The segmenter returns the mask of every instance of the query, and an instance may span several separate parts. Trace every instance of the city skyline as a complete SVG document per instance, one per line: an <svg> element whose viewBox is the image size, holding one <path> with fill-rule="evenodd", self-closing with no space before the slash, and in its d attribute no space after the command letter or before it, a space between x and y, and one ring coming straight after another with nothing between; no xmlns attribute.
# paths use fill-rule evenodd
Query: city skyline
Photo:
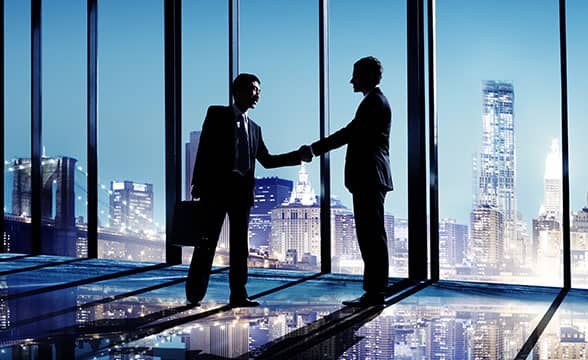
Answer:
<svg viewBox="0 0 588 360"><path fill-rule="evenodd" d="M509 13L498 12L500 7L480 10L481 4L469 4L455 13L456 2L445 2L437 7L438 75L440 213L466 224L468 220L470 194L462 193L470 182L470 156L477 148L475 136L458 136L459 133L476 134L479 127L480 79L511 80L518 88L519 150L520 195L519 205L525 214L534 214L540 205L542 161L539 151L559 135L559 77L556 2L536 6L533 13L522 17L516 15L525 11L524 4L509 4ZM101 179L130 179L154 184L157 194L154 203L163 204L164 163L163 126L163 8L159 1L117 3L104 1L99 8L99 127L99 175ZM290 21L271 15L279 9L266 0L242 3L242 33L241 70L259 73L264 91L259 107L251 114L264 128L264 136L272 152L287 151L318 138L318 102L317 28L318 10L310 3L286 5L293 17ZM405 217L407 207L406 180L405 18L405 5L401 2L380 3L373 0L363 6L345 1L333 2L330 7L330 88L331 132L350 120L361 97L352 92L348 82L353 61L368 53L380 57L385 69L382 88L393 106L391 149L392 170L397 190L387 196L386 210ZM86 167L84 136L62 138L57 134L74 132L85 134L85 11L85 5L60 0L45 4L43 8L44 129L43 144L52 155L67 155L79 159L79 166ZM199 131L208 104L225 104L228 100L227 4L216 2L197 4L185 1L183 11L183 140L187 142L190 131ZM29 151L29 68L29 4L11 0L6 3L6 158L25 157ZM583 139L578 134L588 133L585 122L586 106L579 101L587 86L578 81L588 53L579 38L583 28L580 19L588 11L586 3L571 2L568 7L570 126L570 149L580 149ZM580 156L570 151L571 209L585 206L584 195L587 191L588 175ZM266 52L268 44L279 43L277 36L294 36L289 46L298 49L299 57L279 62L257 56ZM332 153L332 192L348 204L349 193L343 188L342 173L343 151ZM359 30L349 22L350 14L363 15L371 3L382 8L371 22ZM260 168L259 175L295 179L295 171L284 169L270 172ZM116 14L134 16L137 25L122 31L122 19ZM313 183L318 184L318 162L314 161L309 167ZM264 32L260 38L256 28L279 28L275 34ZM523 52L516 44L535 44L533 51ZM154 215L158 223L165 223L161 207ZM208 34L205 41L194 41L205 28ZM282 104L293 104L292 111L282 112ZM291 84L301 91L293 95L286 84ZM206 77L200 76L202 67L209 70ZM297 68L295 73L284 72L283 68ZM486 31L491 18L494 31ZM70 107L60 106L67 97ZM288 49L276 48L277 55ZM538 86L538 81L545 82L548 86ZM382 34L370 38L369 33Z"/></svg>

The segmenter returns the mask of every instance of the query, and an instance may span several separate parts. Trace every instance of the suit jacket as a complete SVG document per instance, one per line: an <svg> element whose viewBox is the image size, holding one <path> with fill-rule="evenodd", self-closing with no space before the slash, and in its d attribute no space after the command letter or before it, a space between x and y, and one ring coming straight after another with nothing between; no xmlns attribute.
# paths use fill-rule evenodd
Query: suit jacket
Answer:
<svg viewBox="0 0 588 360"><path fill-rule="evenodd" d="M351 193L356 193L364 189L370 189L377 188L383 191L393 190L393 185L389 163L389 139L391 120L391 111L388 101L380 89L377 87L370 91L360 104L353 119L348 125L329 136L311 145L314 154L318 155L347 144L345 167L345 185Z"/></svg>
<svg viewBox="0 0 588 360"><path fill-rule="evenodd" d="M201 196L212 195L217 196L225 192L233 175L233 168L237 149L236 136L237 129L233 109L229 106L210 106L204 121L195 162L192 179L192 184L196 194ZM272 168L300 164L300 159L297 151L276 155L270 154L263 140L261 128L250 117L248 123L251 170L244 177L248 187L250 195L249 200L253 204L254 175L256 158L265 168Z"/></svg>

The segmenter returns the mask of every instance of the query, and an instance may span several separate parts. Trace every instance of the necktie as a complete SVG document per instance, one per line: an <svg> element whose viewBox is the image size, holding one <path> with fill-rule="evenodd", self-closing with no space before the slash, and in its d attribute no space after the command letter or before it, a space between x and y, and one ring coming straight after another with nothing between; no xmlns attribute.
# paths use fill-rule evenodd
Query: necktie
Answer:
<svg viewBox="0 0 588 360"><path fill-rule="evenodd" d="M245 114L242 114L240 119L237 125L237 152L237 170L241 175L245 175L250 169L250 165L249 144L247 131L245 125Z"/></svg>

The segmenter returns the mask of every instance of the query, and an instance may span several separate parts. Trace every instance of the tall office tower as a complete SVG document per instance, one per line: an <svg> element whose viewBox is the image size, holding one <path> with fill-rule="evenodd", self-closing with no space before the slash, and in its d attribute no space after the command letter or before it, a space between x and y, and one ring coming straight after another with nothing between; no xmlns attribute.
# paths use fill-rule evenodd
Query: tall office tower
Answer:
<svg viewBox="0 0 588 360"><path fill-rule="evenodd" d="M543 204L541 208L540 215L543 215L554 218L561 222L562 210L562 155L559 147L559 143L557 139L553 139L550 152L547 156L545 162L544 185L544 193Z"/></svg>
<svg viewBox="0 0 588 360"><path fill-rule="evenodd" d="M391 266L393 259L396 255L395 238L395 219L394 215L384 213L384 225L387 238L387 244L389 260L389 265Z"/></svg>
<svg viewBox="0 0 588 360"><path fill-rule="evenodd" d="M533 219L533 224L531 248L531 265L538 270L549 269L549 270L536 272L536 275L543 278L551 276L554 268L558 269L561 261L560 255L562 240L561 235L562 205L562 158L558 140L553 140L551 146L550 151L545 160L544 187L543 202L541 206L537 217Z"/></svg>
<svg viewBox="0 0 588 360"><path fill-rule="evenodd" d="M395 218L394 227L394 244L393 259L390 265L393 268L391 273L398 274L406 274L408 267L408 219Z"/></svg>
<svg viewBox="0 0 588 360"><path fill-rule="evenodd" d="M185 199L191 199L191 183L194 165L198 149L201 132L199 131L191 131L190 134L190 140L185 145Z"/></svg>
<svg viewBox="0 0 588 360"><path fill-rule="evenodd" d="M320 258L320 207L318 204L306 172L304 164L300 167L298 181L293 192L288 202L271 210L271 227L270 256L281 261L285 261L288 250L295 250L299 258L308 253Z"/></svg>
<svg viewBox="0 0 588 360"><path fill-rule="evenodd" d="M254 203L251 211L249 227L249 237L250 247L258 249L265 246L269 246L269 241L271 233L271 210L280 205L290 197L293 187L293 181L276 177L268 177L264 178L255 178L255 190Z"/></svg>
<svg viewBox="0 0 588 360"><path fill-rule="evenodd" d="M254 203L250 213L255 214L269 214L271 210L282 204L284 201L289 199L291 195L293 187L293 181L275 177L267 177L263 178L255 178L255 190Z"/></svg>
<svg viewBox="0 0 588 360"><path fill-rule="evenodd" d="M331 248L332 256L340 260L361 260L361 256L358 243L357 243L354 217L352 211L343 207L331 209Z"/></svg>
<svg viewBox="0 0 588 360"><path fill-rule="evenodd" d="M130 181L116 182L118 181L111 181L110 186L110 227L115 230L123 232L130 232L138 234L144 234L154 231L153 216L153 184L137 183Z"/></svg>
<svg viewBox="0 0 588 360"><path fill-rule="evenodd" d="M483 85L482 126L482 142L478 160L478 186L477 197L478 205L488 205L503 213L504 223L504 250L509 251L515 244L516 203L515 184L516 177L514 123L514 91L512 83L495 81L485 81Z"/></svg>
<svg viewBox="0 0 588 360"><path fill-rule="evenodd" d="M452 267L459 264L462 264L465 257L465 252L467 244L468 234L468 229L467 225L457 224L455 219L447 219L445 218L440 220L439 225L439 247L440 251L439 256L440 265L447 267Z"/></svg>
<svg viewBox="0 0 588 360"><path fill-rule="evenodd" d="M475 272L479 275L497 275L499 271L500 263L504 255L504 214L490 205L480 205L471 211L471 240L470 245L471 256L474 260Z"/></svg>
<svg viewBox="0 0 588 360"><path fill-rule="evenodd" d="M47 254L70 256L76 256L75 203L75 179L76 159L68 157L48 157L42 156L41 163L42 180L41 187L41 216L44 224L42 236L47 240L42 242L42 253ZM12 213L18 216L31 217L31 160L27 158L20 158L13 161L12 167L14 171L12 198ZM14 236L10 245L13 251L30 252L30 240ZM54 226L44 226L49 223Z"/></svg>

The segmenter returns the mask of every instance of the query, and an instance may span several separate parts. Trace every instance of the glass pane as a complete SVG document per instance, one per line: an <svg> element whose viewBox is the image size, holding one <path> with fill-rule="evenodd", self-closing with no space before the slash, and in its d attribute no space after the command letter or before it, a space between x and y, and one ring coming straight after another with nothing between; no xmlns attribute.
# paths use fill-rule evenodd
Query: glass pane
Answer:
<svg viewBox="0 0 588 360"><path fill-rule="evenodd" d="M31 124L31 39L30 30L31 26L30 3L17 0L6 0L5 5L5 70L5 88L3 93L5 104L5 127L4 132L5 150L4 169L5 173L4 186L5 235L0 248L8 252L31 253L30 202L18 201L18 199L26 199L30 193L30 185L27 190L25 179L30 172L30 167L25 164L26 160L30 162L31 144L30 140Z"/></svg>
<svg viewBox="0 0 588 360"><path fill-rule="evenodd" d="M156 0L143 0L121 1L107 0L100 2L98 18L99 95L98 130L98 186L99 216L98 257L105 258L165 262L165 178L164 75L163 2Z"/></svg>
<svg viewBox="0 0 588 360"><path fill-rule="evenodd" d="M261 82L261 99L255 110L250 110L249 115L263 130L263 139L271 154L277 154L298 149L300 145L314 141L319 137L318 10L317 2L278 2L271 0L246 0L241 2L240 71L257 75ZM251 260L250 265L316 271L320 270L320 209L317 195L320 195L319 162L316 158L310 164L274 169L265 169L258 165L256 171L256 187L255 204L251 211L250 234Z"/></svg>
<svg viewBox="0 0 588 360"><path fill-rule="evenodd" d="M559 229L561 218L561 162L558 162L561 124L558 1L545 1L534 3L532 13L523 2L497 1L490 7L477 2L446 1L438 3L437 14L439 161L440 233L441 277L463 280L560 286L562 282L561 233Z"/></svg>
<svg viewBox="0 0 588 360"><path fill-rule="evenodd" d="M87 15L86 4L82 2L71 3L64 0L46 2L42 8L42 43L43 49L42 66L43 120L42 195L41 200L43 224L42 239L42 253L49 254L83 257L87 256L86 222L87 216L86 127L86 84L87 72L86 19ZM65 134L77 134L69 137Z"/></svg>
<svg viewBox="0 0 588 360"><path fill-rule="evenodd" d="M588 60L588 47L585 41L585 37L588 31L588 25L584 20L588 14L588 3L580 0L569 0L566 5L567 15L568 93L569 155L570 209L572 214L571 221L571 233L572 287L588 288L588 170L585 157L585 145L588 139L588 107L585 100L588 95L588 79L585 67Z"/></svg>
<svg viewBox="0 0 588 360"><path fill-rule="evenodd" d="M183 173L183 199L190 199L191 184L193 169L203 122L209 105L226 105L229 99L228 30L228 3L214 0L182 1L182 127L183 155L184 165L182 169ZM223 259L228 259L228 228L226 225L222 231L221 239L215 260L215 264L224 264ZM182 261L189 264L192 254L193 247L183 247Z"/></svg>
<svg viewBox="0 0 588 360"><path fill-rule="evenodd" d="M329 3L330 61L329 95L330 107L330 128L331 134L347 125L353 118L357 108L364 96L360 93L354 93L350 80L355 62L364 56L374 56L380 60L384 70L380 87L387 98L392 109L392 118L389 144L390 162L394 191L387 193L385 201L385 227L387 236L390 276L405 277L408 273L408 233L407 168L406 85L406 1L393 1L383 2L372 0L360 2L348 0L334 0ZM332 223L332 268L334 272L363 274L363 263L356 236L352 197L344 182L344 165L347 145L331 152L331 190L333 198Z"/></svg>

